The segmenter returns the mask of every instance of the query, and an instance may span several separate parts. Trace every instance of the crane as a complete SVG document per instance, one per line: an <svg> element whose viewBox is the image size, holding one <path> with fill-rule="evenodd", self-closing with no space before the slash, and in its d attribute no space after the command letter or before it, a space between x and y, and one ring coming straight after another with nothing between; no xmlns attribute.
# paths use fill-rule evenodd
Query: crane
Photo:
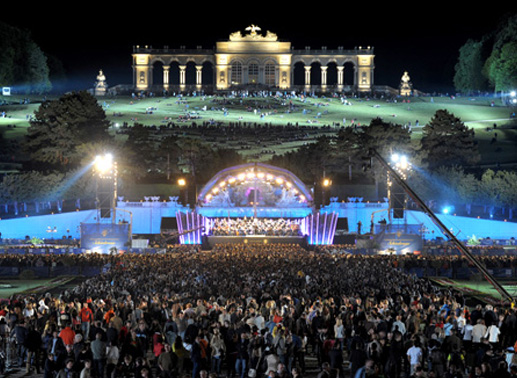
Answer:
<svg viewBox="0 0 517 378"><path fill-rule="evenodd" d="M502 297L509 301L512 306L514 306L514 298L490 273L481 262L477 260L475 256L471 252L443 223L430 209L425 203L412 189L395 169L374 149L370 149L368 154L370 158L373 157L385 168L411 198L431 219L441 230L464 256L476 267L485 278L499 293Z"/></svg>

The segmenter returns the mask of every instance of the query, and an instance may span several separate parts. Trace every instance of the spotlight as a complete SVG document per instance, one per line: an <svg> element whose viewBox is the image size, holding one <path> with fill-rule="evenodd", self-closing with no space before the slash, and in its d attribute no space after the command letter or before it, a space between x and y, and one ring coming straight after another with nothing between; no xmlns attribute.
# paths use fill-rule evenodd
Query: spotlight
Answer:
<svg viewBox="0 0 517 378"><path fill-rule="evenodd" d="M453 207L451 206L446 206L442 209L442 213L445 214L449 214L453 211Z"/></svg>
<svg viewBox="0 0 517 378"><path fill-rule="evenodd" d="M99 155L95 157L94 163L95 169L101 174L107 173L113 166L113 156L110 154L107 154L103 155Z"/></svg>

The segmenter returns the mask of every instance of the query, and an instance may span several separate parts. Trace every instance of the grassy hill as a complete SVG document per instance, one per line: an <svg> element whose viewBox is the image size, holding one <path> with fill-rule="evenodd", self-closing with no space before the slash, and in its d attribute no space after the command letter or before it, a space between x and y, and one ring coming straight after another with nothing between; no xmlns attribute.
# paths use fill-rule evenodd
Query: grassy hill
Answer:
<svg viewBox="0 0 517 378"><path fill-rule="evenodd" d="M286 125L296 125L304 128L305 138L295 138L291 135L273 140L264 135L264 142L254 134L249 139L229 140L221 135L210 141L218 145L240 149L244 155L267 157L273 150L279 154L308 142L325 133L335 133L336 127L369 124L372 119L378 117L388 122L411 126L413 139L418 140L421 136L422 127L429 121L438 109L446 109L461 119L470 127L474 128L479 145L483 163L487 165L516 163L517 123L509 117L512 110L491 97L452 98L448 97L416 97L407 102L402 100L388 101L381 99L368 99L350 98L347 105L338 98L324 97L286 100L274 98L224 98L220 96L192 97L156 97L137 99L126 96L113 98L98 98L113 126L114 133L125 124L129 126L136 122L146 125L160 127L172 123L185 126L181 135L191 135L206 138L188 127L193 123L214 122L214 128L237 124L252 126L259 124ZM0 128L4 133L4 137L14 141L23 137L29 124L29 119L39 105L39 99L34 99L28 104L15 97L2 97L9 104L0 105L0 111L6 113L0 120ZM188 114L192 117L188 121L183 118Z"/></svg>

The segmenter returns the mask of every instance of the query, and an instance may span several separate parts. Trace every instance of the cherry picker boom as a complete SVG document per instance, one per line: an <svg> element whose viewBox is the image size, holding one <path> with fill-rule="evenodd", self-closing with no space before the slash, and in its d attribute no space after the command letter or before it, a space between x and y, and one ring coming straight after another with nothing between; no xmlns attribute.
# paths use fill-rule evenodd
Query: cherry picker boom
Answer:
<svg viewBox="0 0 517 378"><path fill-rule="evenodd" d="M440 220L419 197L411 188L399 174L396 170L394 170L376 150L370 149L369 154L371 159L372 155L381 165L387 169L390 174L419 207L423 210L450 240L454 243L457 248L483 275L488 282L514 307L514 299L510 293L500 284L476 258L468 249Z"/></svg>

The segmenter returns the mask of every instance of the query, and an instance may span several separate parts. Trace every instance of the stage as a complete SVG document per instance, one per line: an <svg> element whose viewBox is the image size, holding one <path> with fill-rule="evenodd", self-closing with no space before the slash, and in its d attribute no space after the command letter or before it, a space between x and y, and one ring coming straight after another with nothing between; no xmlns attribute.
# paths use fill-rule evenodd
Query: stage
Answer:
<svg viewBox="0 0 517 378"><path fill-rule="evenodd" d="M301 180L288 170L261 163L248 163L222 170L212 177L198 194L195 208L186 212L179 210L176 215L180 244L204 244L209 248L216 244L223 243L283 244L292 243L303 245L316 245L331 244L337 225L338 215L333 212L320 211L316 209L311 190Z"/></svg>
<svg viewBox="0 0 517 378"><path fill-rule="evenodd" d="M203 242L207 247L212 248L217 244L299 244L297 245L307 246L307 238L304 236L279 236L257 235L247 235L245 236L203 236Z"/></svg>

